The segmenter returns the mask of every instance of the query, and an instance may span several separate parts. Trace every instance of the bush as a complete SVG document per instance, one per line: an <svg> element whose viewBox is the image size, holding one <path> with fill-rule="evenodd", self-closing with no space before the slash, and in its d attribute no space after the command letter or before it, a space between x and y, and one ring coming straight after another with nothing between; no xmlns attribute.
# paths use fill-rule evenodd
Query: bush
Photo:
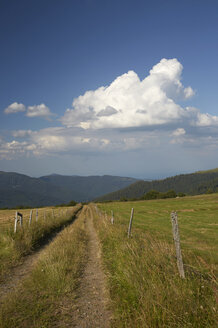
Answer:
<svg viewBox="0 0 218 328"><path fill-rule="evenodd" d="M177 195L175 191L173 190L169 190L169 191L165 193L156 191L154 190L152 190L148 192L140 199L146 200L159 199L173 198L177 197Z"/></svg>

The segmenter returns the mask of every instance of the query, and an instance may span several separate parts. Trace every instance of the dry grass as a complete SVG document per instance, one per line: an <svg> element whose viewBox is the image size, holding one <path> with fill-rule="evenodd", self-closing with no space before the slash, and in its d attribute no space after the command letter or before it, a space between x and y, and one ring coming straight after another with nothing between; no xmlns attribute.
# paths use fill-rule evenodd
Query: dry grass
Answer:
<svg viewBox="0 0 218 328"><path fill-rule="evenodd" d="M174 328L195 327L217 327L217 320L217 283L215 275L216 269L216 258L215 253L216 241L213 237L216 232L209 230L204 241L203 234L199 235L199 230L206 228L212 223L217 222L217 194L209 197L196 197L174 201L170 200L100 204L102 215L95 214L95 225L98 231L102 246L105 269L107 273L111 298L113 302L116 321L113 327L144 327L148 328L165 327ZM172 236L170 218L167 213L176 209L180 212L180 221L181 235L184 241L183 245L183 256L185 265L186 279L181 279L178 273ZM131 207L135 207L132 238L127 239L127 231ZM115 215L114 226L110 222L110 215L112 209ZM194 209L194 211L181 211L184 209ZM106 210L108 219L104 218ZM187 243L190 238L192 244ZM151 208L155 209L155 215Z"/></svg>
<svg viewBox="0 0 218 328"><path fill-rule="evenodd" d="M31 226L29 226L29 210L25 212L22 209L21 211L24 215L24 223L22 228L18 225L17 233L14 233L13 226L11 223L10 219L13 212L11 211L1 211L0 215L5 212L4 222L7 224L3 224L5 229L2 228L0 234L0 278L6 273L9 268L17 263L27 254L39 246L41 242L45 240L51 233L60 229L66 223L71 221L76 212L80 209L80 205L67 210L63 209L56 208L53 217L53 210L47 211L47 215L44 216L44 211L39 211L38 219L37 223L34 215L33 217Z"/></svg>
<svg viewBox="0 0 218 328"><path fill-rule="evenodd" d="M86 257L87 247L87 238L84 226L84 217L81 215L73 224L63 230L47 248L42 253L34 269L28 278L24 280L19 288L5 299L0 314L0 327L5 328L14 327L21 328L30 327L38 328L59 327L65 327L70 326L72 308L75 304L76 295L78 280L82 272Z"/></svg>
<svg viewBox="0 0 218 328"><path fill-rule="evenodd" d="M14 222L16 211L17 211L23 214L23 218L24 222L25 223L29 222L30 212L31 210L33 211L32 220L36 220L36 208L32 208L34 209L20 209L16 210L12 209L0 210L0 226L1 230L7 228L7 229L13 227L14 227ZM58 207L47 207L43 208L39 208L38 211L38 216L39 220L41 219L53 217L53 215L58 217L61 216L66 215L67 211L72 209L72 207L56 208Z"/></svg>

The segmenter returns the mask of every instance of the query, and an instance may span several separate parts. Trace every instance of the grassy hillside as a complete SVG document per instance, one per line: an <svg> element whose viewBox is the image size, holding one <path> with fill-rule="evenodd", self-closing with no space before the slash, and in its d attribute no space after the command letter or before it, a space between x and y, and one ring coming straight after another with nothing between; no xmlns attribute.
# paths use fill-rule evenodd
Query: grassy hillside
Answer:
<svg viewBox="0 0 218 328"><path fill-rule="evenodd" d="M95 215L95 223L101 241L105 269L107 273L110 294L114 307L116 322L115 327L135 327L158 328L166 327L170 328L199 327L215 328L217 323L217 307L216 298L217 288L218 258L217 253L218 241L216 237L218 232L218 221L217 217L218 205L218 196L213 194L166 200L160 200L133 202L116 202L100 204L101 213ZM179 277L176 261L170 216L171 211L176 210L178 214L182 252L185 272L185 280ZM127 231L132 206L134 209L134 214L131 238L127 239ZM114 213L114 225L111 224L110 219L112 209Z"/></svg>
<svg viewBox="0 0 218 328"><path fill-rule="evenodd" d="M162 180L146 181L138 181L116 192L110 193L98 198L97 201L114 200L118 200L124 198L130 199L143 197L142 196L146 193L151 190L155 190L161 192L166 192L169 190L173 190L177 193L184 193L192 195L198 194L202 194L208 191L211 192L218 192L218 169L209 171L192 173L193 174L184 174L168 178Z"/></svg>

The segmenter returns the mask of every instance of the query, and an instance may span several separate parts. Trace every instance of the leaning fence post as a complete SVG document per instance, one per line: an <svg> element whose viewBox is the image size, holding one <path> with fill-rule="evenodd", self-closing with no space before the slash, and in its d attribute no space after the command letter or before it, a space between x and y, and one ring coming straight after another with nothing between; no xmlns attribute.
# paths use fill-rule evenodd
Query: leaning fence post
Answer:
<svg viewBox="0 0 218 328"><path fill-rule="evenodd" d="M177 214L176 212L172 212L171 215L172 228L174 241L175 243L176 253L178 270L179 270L180 277L185 278L185 276L182 257L181 251L180 240L178 223L178 219Z"/></svg>
<svg viewBox="0 0 218 328"><path fill-rule="evenodd" d="M131 233L132 223L134 211L134 208L132 208L131 213L129 224L128 233L128 239L130 237Z"/></svg>
<svg viewBox="0 0 218 328"><path fill-rule="evenodd" d="M31 210L30 212L29 223L29 227L31 224L32 220L32 216L33 210Z"/></svg>
<svg viewBox="0 0 218 328"><path fill-rule="evenodd" d="M111 220L111 224L114 224L114 214L112 210L111 213L112 215Z"/></svg>
<svg viewBox="0 0 218 328"><path fill-rule="evenodd" d="M17 228L18 217L18 213L16 210L15 219L14 232L15 234L17 230Z"/></svg>

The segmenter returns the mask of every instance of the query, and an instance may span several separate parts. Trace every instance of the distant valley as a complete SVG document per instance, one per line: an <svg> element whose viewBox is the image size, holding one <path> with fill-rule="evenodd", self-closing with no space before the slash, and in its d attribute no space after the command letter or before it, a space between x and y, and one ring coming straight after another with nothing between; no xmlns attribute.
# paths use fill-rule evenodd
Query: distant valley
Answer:
<svg viewBox="0 0 218 328"><path fill-rule="evenodd" d="M54 174L40 177L41 178L33 178L26 175L10 172L4 172L0 171L0 208L10 208L24 206L35 207L65 204L73 200L77 202L88 202L94 200L101 201L131 199L139 199L149 191L154 190L161 192L166 192L173 189L176 193L183 193L191 195L214 192L218 192L218 169L179 175L160 180L145 181L132 178L106 175L102 176L67 176Z"/></svg>
<svg viewBox="0 0 218 328"><path fill-rule="evenodd" d="M81 176L67 176L54 174L37 178L33 178L26 175L10 172L6 172L0 171L0 208L27 206L34 207L54 205L68 202L72 200L79 202L89 201L100 196L123 188L137 181L136 179L132 178L106 175L104 176L89 176L85 177Z"/></svg>

